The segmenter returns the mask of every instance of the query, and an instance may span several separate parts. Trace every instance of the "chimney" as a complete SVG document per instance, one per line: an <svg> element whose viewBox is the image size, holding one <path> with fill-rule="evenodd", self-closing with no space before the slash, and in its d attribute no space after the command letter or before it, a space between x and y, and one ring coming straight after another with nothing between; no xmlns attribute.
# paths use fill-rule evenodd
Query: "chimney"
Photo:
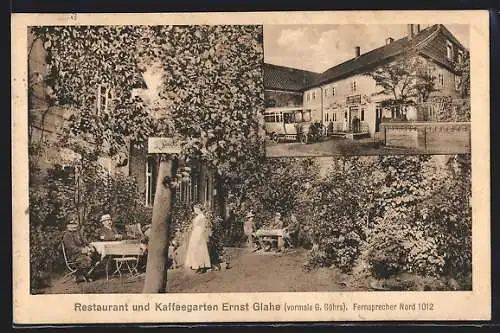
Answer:
<svg viewBox="0 0 500 333"><path fill-rule="evenodd" d="M388 37L386 40L386 45L387 45L393 42L394 40L392 37Z"/></svg>
<svg viewBox="0 0 500 333"><path fill-rule="evenodd" d="M361 47L357 46L355 48L355 56L356 58L360 56L360 48Z"/></svg>
<svg viewBox="0 0 500 333"><path fill-rule="evenodd" d="M408 36L408 40L411 40L414 36L414 28L413 24L408 24L407 27Z"/></svg>

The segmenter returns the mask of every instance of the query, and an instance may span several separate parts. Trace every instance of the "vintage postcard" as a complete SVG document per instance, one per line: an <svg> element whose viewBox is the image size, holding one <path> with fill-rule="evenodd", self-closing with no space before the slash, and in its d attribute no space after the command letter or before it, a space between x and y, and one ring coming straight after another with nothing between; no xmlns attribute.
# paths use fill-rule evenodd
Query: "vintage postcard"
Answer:
<svg viewBox="0 0 500 333"><path fill-rule="evenodd" d="M335 12L306 12L131 14L12 14L13 306L14 324L159 323L457 320L490 320L491 312L490 236L489 105L489 24L487 11L367 11Z"/></svg>

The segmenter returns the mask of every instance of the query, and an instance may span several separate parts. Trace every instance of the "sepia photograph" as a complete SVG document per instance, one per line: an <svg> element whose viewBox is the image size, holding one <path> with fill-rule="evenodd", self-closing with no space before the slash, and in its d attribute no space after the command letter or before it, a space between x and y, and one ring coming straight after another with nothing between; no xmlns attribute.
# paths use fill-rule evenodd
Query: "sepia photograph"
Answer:
<svg viewBox="0 0 500 333"><path fill-rule="evenodd" d="M469 21L452 14L441 22L436 12L432 20L416 13L393 24L387 12L374 19L368 11L365 17L335 13L280 13L191 16L157 14L132 14L127 17L99 15L19 15L13 27L18 61L13 61L13 207L14 310L23 323L76 323L369 320L485 318L489 315L488 245L477 241L489 236L488 189L486 158L489 136L484 130L489 110L484 104L485 78L479 55L485 54L481 42L474 49L474 37L484 27L471 12ZM35 312L45 302L58 310L48 314ZM471 298L478 304L474 313L468 313Z"/></svg>
<svg viewBox="0 0 500 333"><path fill-rule="evenodd" d="M350 25L316 25L264 25L264 66L266 149L268 157L300 156L365 155L432 153L434 154L470 153L470 104L469 27L465 25L422 24Z"/></svg>

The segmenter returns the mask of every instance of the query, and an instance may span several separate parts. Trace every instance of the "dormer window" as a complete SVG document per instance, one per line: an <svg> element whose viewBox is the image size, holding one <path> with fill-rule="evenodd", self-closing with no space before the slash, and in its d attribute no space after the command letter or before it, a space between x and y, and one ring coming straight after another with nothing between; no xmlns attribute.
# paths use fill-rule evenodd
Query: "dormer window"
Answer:
<svg viewBox="0 0 500 333"><path fill-rule="evenodd" d="M457 61L460 64L464 63L463 62L463 52L462 50L458 50Z"/></svg>
<svg viewBox="0 0 500 333"><path fill-rule="evenodd" d="M98 115L104 112L107 113L112 98L112 94L111 90L108 85L104 84L99 84L97 90L97 113Z"/></svg>
<svg viewBox="0 0 500 333"><path fill-rule="evenodd" d="M447 41L446 44L447 57L449 60L453 60L453 46L451 42L449 41Z"/></svg>

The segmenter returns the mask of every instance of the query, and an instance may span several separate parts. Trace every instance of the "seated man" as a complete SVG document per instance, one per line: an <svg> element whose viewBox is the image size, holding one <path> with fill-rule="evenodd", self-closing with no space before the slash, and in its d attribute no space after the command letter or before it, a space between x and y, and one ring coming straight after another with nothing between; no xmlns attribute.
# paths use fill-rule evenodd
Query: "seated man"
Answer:
<svg viewBox="0 0 500 333"><path fill-rule="evenodd" d="M120 240L123 238L121 234L119 234L113 226L113 223L110 214L106 214L102 216L100 221L103 225L103 227L101 231L100 238L101 240L108 241Z"/></svg>
<svg viewBox="0 0 500 333"><path fill-rule="evenodd" d="M78 228L78 222L73 221L68 224L66 229L63 234L63 243L67 259L76 263L75 282L92 281L91 275L92 269L99 260L99 256L93 247L89 246L88 243Z"/></svg>
<svg viewBox="0 0 500 333"><path fill-rule="evenodd" d="M288 224L283 230L283 237L286 242L287 242L289 247L292 248L298 243L298 234L300 226L297 219L293 213L292 213L290 217L290 220Z"/></svg>

